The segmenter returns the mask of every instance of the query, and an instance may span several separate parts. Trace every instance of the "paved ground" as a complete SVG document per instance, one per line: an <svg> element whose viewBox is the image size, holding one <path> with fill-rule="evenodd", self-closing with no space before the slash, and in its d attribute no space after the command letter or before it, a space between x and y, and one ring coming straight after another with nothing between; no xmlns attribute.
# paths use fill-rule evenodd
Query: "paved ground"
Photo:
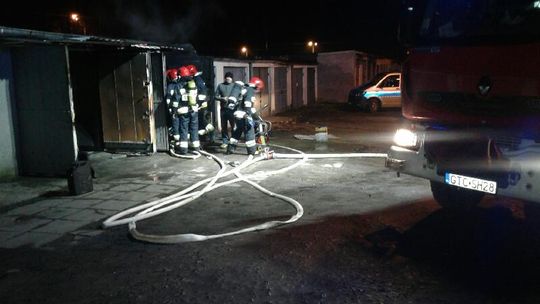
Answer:
<svg viewBox="0 0 540 304"><path fill-rule="evenodd" d="M98 177L94 182L94 191L80 196L69 196L67 192L67 183L65 179L45 178L21 178L15 181L0 184L0 248L14 248L24 245L41 247L59 238L67 233L82 237L100 234L104 231L96 228L86 229L82 228L127 208L163 197L176 191L188 182L210 176L219 169L214 162L202 159L192 162L174 159L163 153L150 157L125 154L111 154L97 151L90 156ZM363 123L359 125L355 115L335 122L325 115L325 111L341 111L340 106L326 105L312 110L293 111L270 119L275 123L272 142L292 147L308 152L323 153L346 152L385 152L400 115L396 110L363 117ZM324 144L313 140L299 140L295 135L314 136L316 126L330 124L331 140ZM345 162L336 160L334 163L317 161L326 168L344 170ZM244 160L240 154L226 159L240 161ZM316 123L306 122L306 117L315 119ZM221 156L222 150L211 150ZM244 153L244 149L238 148L238 154Z"/></svg>
<svg viewBox="0 0 540 304"><path fill-rule="evenodd" d="M521 202L487 198L478 209L465 211L443 211L431 197L427 183L423 180L405 176L399 177L384 168L382 159L335 159L311 160L296 170L257 181L271 190L297 199L305 209L305 215L296 223L269 230L203 242L177 245L156 245L133 241L124 226L102 231L100 224L103 219L120 210L170 194L216 172L218 168L213 161L203 158L193 161L174 159L165 154L134 157L95 152L91 157L98 176L94 183L95 191L78 197L67 197L65 181L53 179L26 179L0 185L3 201L0 212L0 302L7 303L539 303L537 272L540 268L540 225L537 219L538 208ZM291 112L275 117L273 142L294 147L307 152L385 152L393 129L401 123L398 111L387 111L373 115L355 112L335 105L323 105L313 109ZM295 210L282 201L270 198L241 183L215 190L183 208L140 223L141 231L160 234L179 233L220 233L275 219L287 219ZM317 125L326 125L337 138L325 143L294 139L297 134L311 135ZM245 173L278 169L293 164L294 160L274 160L257 163ZM229 161L243 161L245 155L222 156ZM341 117L333 123L327 117Z"/></svg>

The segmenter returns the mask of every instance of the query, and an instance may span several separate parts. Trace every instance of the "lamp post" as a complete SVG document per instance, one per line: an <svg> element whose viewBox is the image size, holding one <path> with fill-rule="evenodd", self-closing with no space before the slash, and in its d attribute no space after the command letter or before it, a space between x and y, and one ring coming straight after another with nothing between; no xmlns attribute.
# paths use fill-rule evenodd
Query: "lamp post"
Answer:
<svg viewBox="0 0 540 304"><path fill-rule="evenodd" d="M82 29L82 32L85 36L86 34L86 26L81 17L78 13L74 12L73 12L69 14L69 19L72 25L79 27Z"/></svg>
<svg viewBox="0 0 540 304"><path fill-rule="evenodd" d="M318 45L318 43L314 41L310 41L312 40L308 41L307 46L311 48L312 55L313 54L315 53L315 49Z"/></svg>
<svg viewBox="0 0 540 304"><path fill-rule="evenodd" d="M241 51L242 55L243 53L246 58L248 57L248 48L246 46L242 46Z"/></svg>

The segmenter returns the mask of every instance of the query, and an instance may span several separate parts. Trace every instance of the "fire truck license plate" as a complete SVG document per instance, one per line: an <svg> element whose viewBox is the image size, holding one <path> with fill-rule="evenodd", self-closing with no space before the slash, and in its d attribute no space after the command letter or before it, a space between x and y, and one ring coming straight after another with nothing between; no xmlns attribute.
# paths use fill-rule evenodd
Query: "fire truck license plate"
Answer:
<svg viewBox="0 0 540 304"><path fill-rule="evenodd" d="M465 176L449 173L445 173L445 183L459 187L479 191L494 194L496 193L497 183L494 181L485 180L472 177Z"/></svg>

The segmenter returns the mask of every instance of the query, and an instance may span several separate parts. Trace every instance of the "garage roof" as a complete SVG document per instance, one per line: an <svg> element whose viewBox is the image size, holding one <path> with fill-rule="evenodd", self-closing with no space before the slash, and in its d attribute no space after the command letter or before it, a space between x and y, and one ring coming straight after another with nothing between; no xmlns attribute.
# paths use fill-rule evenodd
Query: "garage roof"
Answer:
<svg viewBox="0 0 540 304"><path fill-rule="evenodd" d="M104 46L122 48L127 48L151 50L176 51L195 53L195 50L191 44L165 44L153 42L125 39L112 38L97 36L93 36L70 34L50 32L32 30L6 27L0 26L0 45L16 45L28 43L49 44L78 45L87 45Z"/></svg>

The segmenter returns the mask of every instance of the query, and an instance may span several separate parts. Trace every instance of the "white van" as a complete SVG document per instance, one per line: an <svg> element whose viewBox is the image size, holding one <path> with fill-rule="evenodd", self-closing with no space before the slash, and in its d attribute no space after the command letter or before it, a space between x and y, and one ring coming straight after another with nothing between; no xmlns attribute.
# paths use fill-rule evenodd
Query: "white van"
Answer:
<svg viewBox="0 0 540 304"><path fill-rule="evenodd" d="M351 90L349 94L348 101L349 104L354 107L366 110L373 113L378 111L382 108L396 108L401 107L401 97L400 82L401 74L396 72L397 73L386 73L377 75L373 80Z"/></svg>

